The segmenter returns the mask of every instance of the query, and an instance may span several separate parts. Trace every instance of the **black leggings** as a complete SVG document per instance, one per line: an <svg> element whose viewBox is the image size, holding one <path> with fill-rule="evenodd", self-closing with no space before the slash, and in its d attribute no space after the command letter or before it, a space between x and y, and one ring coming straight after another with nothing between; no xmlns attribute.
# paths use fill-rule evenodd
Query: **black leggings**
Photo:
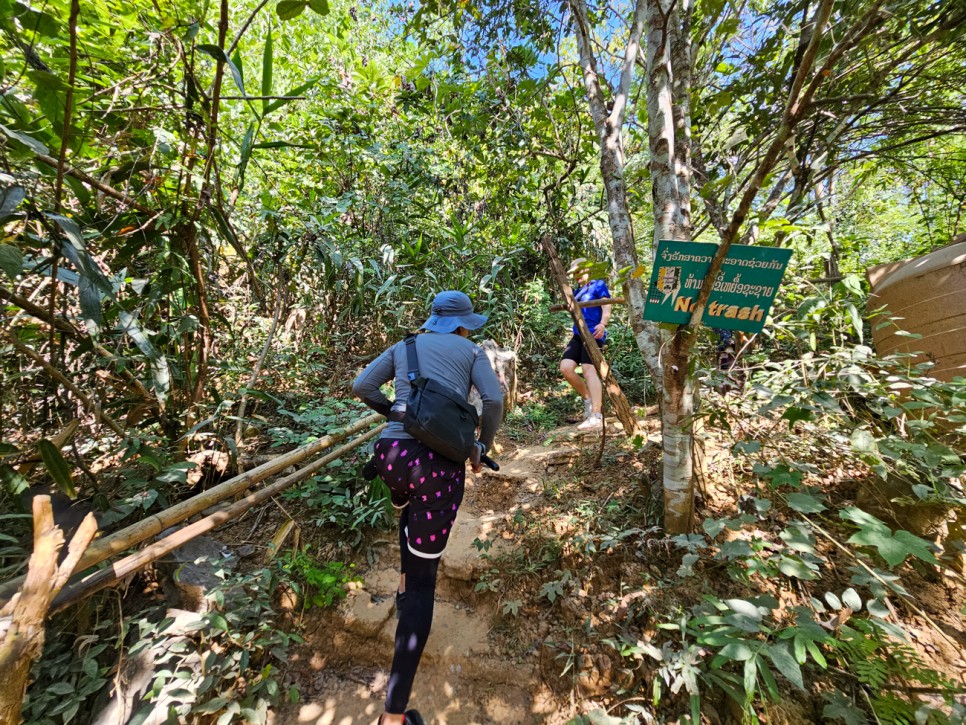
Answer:
<svg viewBox="0 0 966 725"><path fill-rule="evenodd" d="M426 558L414 555L408 548L405 531L409 518L409 505L400 514L400 535L401 573L405 575L405 594L397 598L398 613L399 619L395 636L394 655L391 667L385 709L389 714L403 714L406 710L420 659L429 635L433 618L435 591L439 558Z"/></svg>

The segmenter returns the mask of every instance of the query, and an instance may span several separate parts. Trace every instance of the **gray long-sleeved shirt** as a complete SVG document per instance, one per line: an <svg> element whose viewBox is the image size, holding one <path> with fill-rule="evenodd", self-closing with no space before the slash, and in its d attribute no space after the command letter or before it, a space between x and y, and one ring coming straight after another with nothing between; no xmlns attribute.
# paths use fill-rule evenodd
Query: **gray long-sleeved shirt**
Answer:
<svg viewBox="0 0 966 725"><path fill-rule="evenodd" d="M503 403L501 387L485 353L477 345L455 333L439 333L427 332L416 337L416 349L420 374L444 385L464 397L468 396L471 385L476 387L482 400L481 430L479 439L489 450L502 419ZM410 391L405 341L401 341L386 350L363 370L353 383L352 393L379 413L387 414L391 403L379 388L385 383L394 380L396 396L391 408L404 411ZM402 423L392 421L381 437L412 439L403 429Z"/></svg>

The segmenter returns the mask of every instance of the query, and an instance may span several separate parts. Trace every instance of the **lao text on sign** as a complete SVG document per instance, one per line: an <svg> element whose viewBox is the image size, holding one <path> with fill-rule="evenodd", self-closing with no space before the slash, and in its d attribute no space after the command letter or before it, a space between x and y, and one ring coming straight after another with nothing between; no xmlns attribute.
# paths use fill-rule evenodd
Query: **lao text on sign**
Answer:
<svg viewBox="0 0 966 725"><path fill-rule="evenodd" d="M786 249L733 244L729 250L713 287L702 321L705 325L754 333L761 331L793 251ZM678 324L688 323L707 272L718 248L715 244L660 240L651 277L643 319Z"/></svg>

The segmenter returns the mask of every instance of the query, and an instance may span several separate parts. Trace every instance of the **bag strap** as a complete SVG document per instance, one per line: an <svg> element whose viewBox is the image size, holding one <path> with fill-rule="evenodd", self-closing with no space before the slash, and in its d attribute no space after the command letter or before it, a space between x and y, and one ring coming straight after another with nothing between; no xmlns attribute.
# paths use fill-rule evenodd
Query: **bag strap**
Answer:
<svg viewBox="0 0 966 725"><path fill-rule="evenodd" d="M405 339L408 367L409 368L407 376L410 382L414 383L419 376L418 361L416 349L416 333L411 333L406 335Z"/></svg>

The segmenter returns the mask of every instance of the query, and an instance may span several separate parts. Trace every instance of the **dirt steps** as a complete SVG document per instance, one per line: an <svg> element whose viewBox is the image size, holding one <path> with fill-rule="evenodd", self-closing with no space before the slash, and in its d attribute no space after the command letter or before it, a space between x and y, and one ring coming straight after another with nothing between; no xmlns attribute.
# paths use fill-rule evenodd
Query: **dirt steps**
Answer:
<svg viewBox="0 0 966 725"><path fill-rule="evenodd" d="M570 469L600 434L567 427L549 433L545 444L522 447L500 456L501 470L467 476L466 495L440 567L433 628L416 677L411 703L433 725L469 725L549 723L561 722L553 693L542 678L535 651L521 658L504 651L494 630L500 620L496 598L480 596L474 589L490 565L475 541L489 541L488 556L496 556L514 544L504 533L513 517L544 504L544 478ZM336 611L320 614L307 631L307 643L290 663L290 672L296 674L303 701L280 709L273 716L274 724L355 725L374 723L382 710L396 625L394 596L398 582L398 563L395 539L390 539L365 575L365 585L351 592ZM620 428L608 425L608 436L620 433Z"/></svg>
<svg viewBox="0 0 966 725"><path fill-rule="evenodd" d="M491 556L509 544L500 537L506 519L521 507L530 508L542 494L543 461L554 452L549 448L519 449L502 461L502 471L468 475L466 496L441 564L433 626L416 678L411 703L434 725L519 724L545 722L554 709L551 692L541 683L534 663L518 661L501 651L492 629L498 621L496 602L475 593L475 585L488 565L474 541L489 540ZM390 541L366 575L363 587L352 591L337 610L321 616L314 631L309 625L306 645L290 663L290 671L297 672L302 702L279 709L273 716L274 724L357 725L374 723L382 710L396 625L394 596L399 576L395 541Z"/></svg>

